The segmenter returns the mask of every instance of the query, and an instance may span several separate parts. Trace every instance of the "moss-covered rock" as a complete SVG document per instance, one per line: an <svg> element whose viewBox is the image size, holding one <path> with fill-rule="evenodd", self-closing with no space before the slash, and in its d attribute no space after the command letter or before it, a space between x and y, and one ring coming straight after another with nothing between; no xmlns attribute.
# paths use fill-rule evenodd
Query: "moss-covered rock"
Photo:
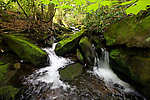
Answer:
<svg viewBox="0 0 150 100"><path fill-rule="evenodd" d="M83 69L83 65L79 63L74 64L70 65L69 65L63 69L60 69L60 76L61 80L65 80L69 81L74 79L76 77L81 74Z"/></svg>
<svg viewBox="0 0 150 100"><path fill-rule="evenodd" d="M17 70L11 70L9 69L10 65L11 64L7 64L1 63L0 68L0 99L3 100L15 100L15 96L18 92L19 90L18 89L13 87L10 85L8 85L8 84L12 77L14 77L14 75L15 75Z"/></svg>
<svg viewBox="0 0 150 100"><path fill-rule="evenodd" d="M28 39L23 39L26 37L20 38L20 35L18 39L18 36L10 35L3 35L3 37L2 35L3 39L16 54L22 59L26 61L28 61L34 64L35 65L45 64L47 60L47 54L45 52L35 45L27 41L26 40Z"/></svg>
<svg viewBox="0 0 150 100"><path fill-rule="evenodd" d="M150 16L147 17L143 19L137 21L137 17L135 16L130 16L120 21L115 22L109 26L106 30L106 32L104 32L104 36L106 40L106 45L110 46L113 45L119 45L124 44L128 46L129 47L150 47L150 42L149 40L150 36L149 32L150 34Z"/></svg>
<svg viewBox="0 0 150 100"><path fill-rule="evenodd" d="M85 29L81 29L81 31L71 35L69 38L61 40L61 42L60 40L56 46L56 49L55 50L56 54L62 56L66 54L68 54L74 52L75 52L75 48L76 48L81 38L85 35L85 31L87 31Z"/></svg>
<svg viewBox="0 0 150 100"><path fill-rule="evenodd" d="M111 50L110 55L111 61L110 59L110 64L112 68L122 78L122 77L126 77L123 79L125 80L136 86L137 85L140 92L144 94L146 97L150 98L150 50L148 49L141 49L135 48L137 49L131 48L130 49L124 48L118 48L120 49L115 49ZM129 78L130 80L130 81L128 80Z"/></svg>
<svg viewBox="0 0 150 100"><path fill-rule="evenodd" d="M11 86L7 85L7 86L0 87L0 99L3 100L15 100L15 97L16 95L19 91L20 90Z"/></svg>
<svg viewBox="0 0 150 100"><path fill-rule="evenodd" d="M95 56L95 51L91 43L87 37L86 36L84 37L80 40L79 45L81 49L81 53L82 53L86 64L91 65L89 66L93 65Z"/></svg>
<svg viewBox="0 0 150 100"><path fill-rule="evenodd" d="M84 60L83 56L80 51L81 50L77 49L77 53L76 56L79 62L83 64L84 64Z"/></svg>

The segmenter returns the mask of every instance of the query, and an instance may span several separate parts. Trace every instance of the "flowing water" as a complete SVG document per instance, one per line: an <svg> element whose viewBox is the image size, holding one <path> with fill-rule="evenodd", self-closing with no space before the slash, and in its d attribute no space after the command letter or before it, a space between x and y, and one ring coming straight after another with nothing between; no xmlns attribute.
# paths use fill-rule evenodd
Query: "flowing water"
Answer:
<svg viewBox="0 0 150 100"><path fill-rule="evenodd" d="M24 84L27 88L25 92L21 95L20 100L101 100L99 99L106 100L145 100L145 98L136 92L135 91L129 84L124 82L118 78L116 74L110 69L109 64L109 56L108 52L104 49L102 49L102 54L100 58L99 57L95 57L95 66L93 66L93 70L84 72L78 77L77 77L72 81L68 82L64 82L60 80L59 69L62 68L66 67L68 65L73 63L70 59L57 56L54 51L56 44L55 42L52 47L53 48L45 48L44 50L48 53L49 57L49 61L50 65L44 68L39 69L34 72L30 75L24 79Z"/></svg>

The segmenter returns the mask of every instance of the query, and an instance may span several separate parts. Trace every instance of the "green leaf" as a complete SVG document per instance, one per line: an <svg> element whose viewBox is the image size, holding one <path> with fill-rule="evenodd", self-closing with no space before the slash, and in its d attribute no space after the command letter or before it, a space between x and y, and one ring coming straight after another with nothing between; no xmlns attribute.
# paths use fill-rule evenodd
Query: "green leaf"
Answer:
<svg viewBox="0 0 150 100"><path fill-rule="evenodd" d="M132 0L130 1L124 2L119 5L126 5L136 2L138 0Z"/></svg>
<svg viewBox="0 0 150 100"><path fill-rule="evenodd" d="M43 4L49 4L50 2L50 0L41 0Z"/></svg>
<svg viewBox="0 0 150 100"><path fill-rule="evenodd" d="M138 14L138 12L142 10L146 10L146 8L149 4L150 6L150 0L149 1L147 0L140 0L137 2L136 3L125 10L127 14L131 14L130 13L134 14Z"/></svg>
<svg viewBox="0 0 150 100"><path fill-rule="evenodd" d="M86 4L86 0L75 0L75 4L77 5L81 5Z"/></svg>
<svg viewBox="0 0 150 100"><path fill-rule="evenodd" d="M98 9L99 5L99 3L95 3L90 5L86 7L88 8L85 10L89 11L93 11L91 10L96 11Z"/></svg>
<svg viewBox="0 0 150 100"><path fill-rule="evenodd" d="M60 5L59 4L56 0L54 1L50 1L50 3L52 3L56 5Z"/></svg>

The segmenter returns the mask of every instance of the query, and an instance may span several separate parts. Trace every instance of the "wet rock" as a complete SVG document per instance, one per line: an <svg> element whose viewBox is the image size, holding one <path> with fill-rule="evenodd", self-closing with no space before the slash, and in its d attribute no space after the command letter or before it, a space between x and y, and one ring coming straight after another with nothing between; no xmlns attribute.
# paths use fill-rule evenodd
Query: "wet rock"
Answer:
<svg viewBox="0 0 150 100"><path fill-rule="evenodd" d="M64 39L59 42L58 43L56 46L56 47L55 51L57 55L63 56L63 55L75 52L76 49L75 49L77 46L81 38L85 35L85 31L87 31L85 29L81 29L81 31L71 35L69 38L65 39Z"/></svg>
<svg viewBox="0 0 150 100"><path fill-rule="evenodd" d="M12 77L14 77L16 73L16 70L11 70L9 69L10 65L11 64L7 64L1 63L0 68L0 99L3 100L10 100L15 99L15 95L18 93L18 89L13 87L10 85L8 85L8 84Z"/></svg>
<svg viewBox="0 0 150 100"><path fill-rule="evenodd" d="M3 100L15 100L15 98L16 94L20 91L18 89L13 87L9 85L1 87L0 88L0 99Z"/></svg>
<svg viewBox="0 0 150 100"><path fill-rule="evenodd" d="M84 64L84 60L83 56L80 51L81 50L77 49L77 53L76 56L79 62L83 64Z"/></svg>
<svg viewBox="0 0 150 100"><path fill-rule="evenodd" d="M95 56L95 51L92 45L89 41L87 37L86 36L84 37L80 40L79 45L81 49L81 53L82 53L85 60L85 63L91 66L94 64L94 59L96 55Z"/></svg>
<svg viewBox="0 0 150 100"><path fill-rule="evenodd" d="M40 48L33 44L26 40L30 40L25 38L25 37L18 36L20 37L12 35L3 35L2 37L3 39L9 46L19 57L25 61L30 62L35 65L37 66L41 64L45 64L47 61L47 54L42 50Z"/></svg>
<svg viewBox="0 0 150 100"><path fill-rule="evenodd" d="M119 49L115 49L111 50L110 55L111 61L110 59L110 64L112 68L120 77L121 78L126 81L130 82L132 85L137 86L137 89L147 97L150 98L150 66L150 50L148 49L141 49L135 48L130 49L120 48Z"/></svg>
<svg viewBox="0 0 150 100"><path fill-rule="evenodd" d="M69 65L63 69L60 69L60 76L61 80L65 80L69 81L74 79L76 77L81 74L83 69L83 65L79 63L74 64L70 65Z"/></svg>
<svg viewBox="0 0 150 100"><path fill-rule="evenodd" d="M6 45L8 44L6 44L2 41L0 44L0 53L4 53L5 52L6 53L10 51L11 51L9 47Z"/></svg>
<svg viewBox="0 0 150 100"><path fill-rule="evenodd" d="M136 16L130 16L120 21L115 22L109 26L106 30L106 32L104 32L104 36L106 40L106 45L110 46L113 45L119 45L124 44L128 47L141 47L143 48L148 47L149 49L150 45L150 39L149 39L150 37L149 32L150 34L150 16L147 17L143 19L139 20L137 20Z"/></svg>

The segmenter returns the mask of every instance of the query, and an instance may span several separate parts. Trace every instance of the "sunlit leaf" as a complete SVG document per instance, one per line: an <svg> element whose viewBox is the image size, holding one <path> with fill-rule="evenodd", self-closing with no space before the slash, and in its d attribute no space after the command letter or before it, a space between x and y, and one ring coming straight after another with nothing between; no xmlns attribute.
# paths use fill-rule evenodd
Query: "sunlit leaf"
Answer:
<svg viewBox="0 0 150 100"><path fill-rule="evenodd" d="M99 3L95 3L93 4L92 4L88 6L87 7L87 11L93 11L91 10L96 11L98 9L99 5Z"/></svg>
<svg viewBox="0 0 150 100"><path fill-rule="evenodd" d="M119 5L126 5L136 2L138 0L132 0L130 1L124 2Z"/></svg>
<svg viewBox="0 0 150 100"><path fill-rule="evenodd" d="M128 8L126 10L127 15L128 14L132 13L133 14L138 14L138 12L142 10L146 10L147 6L150 5L150 0L140 0Z"/></svg>

